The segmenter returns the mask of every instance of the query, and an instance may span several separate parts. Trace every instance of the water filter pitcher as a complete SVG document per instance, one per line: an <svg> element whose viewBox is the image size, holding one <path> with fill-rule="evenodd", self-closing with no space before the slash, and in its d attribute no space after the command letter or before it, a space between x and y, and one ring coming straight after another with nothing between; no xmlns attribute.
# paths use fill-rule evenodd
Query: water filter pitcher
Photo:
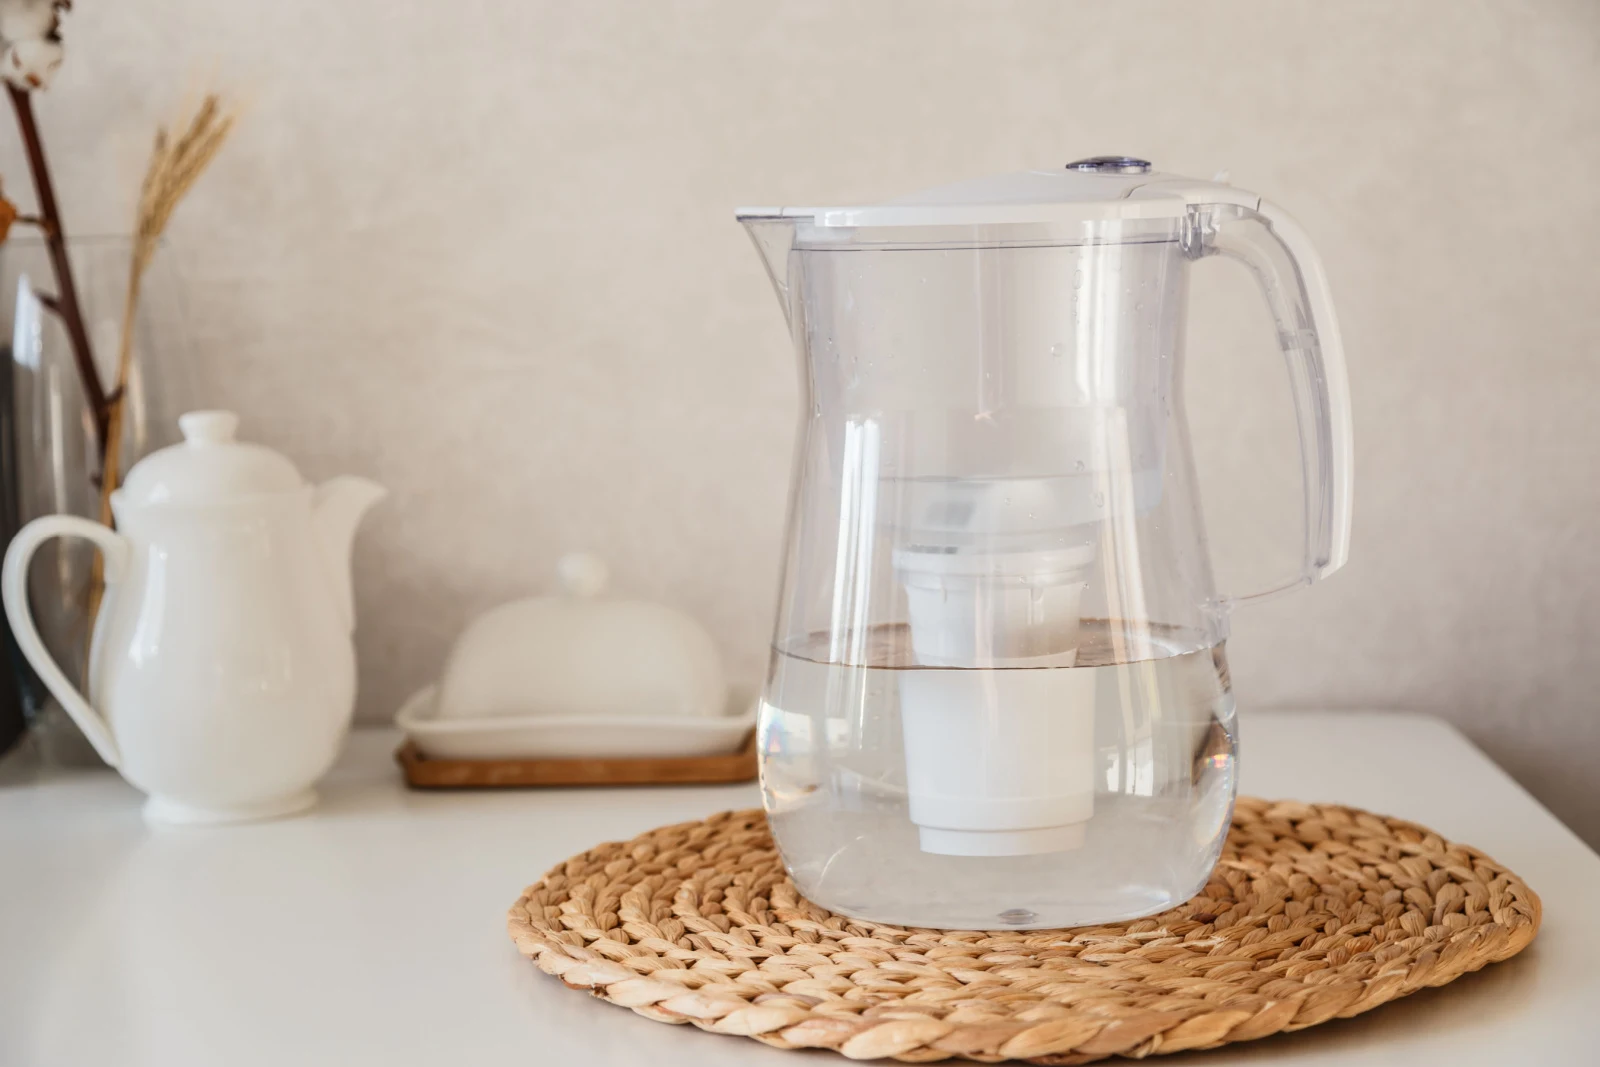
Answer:
<svg viewBox="0 0 1600 1067"><path fill-rule="evenodd" d="M1322 268L1304 234L1279 208L1233 186L1166 175L1131 157L1095 157L1062 167L965 182L869 206L753 208L739 212L773 278L800 360L803 404L781 598L760 724L763 796L775 838L798 887L819 904L859 918L938 928L1042 927L1104 922L1153 913L1185 900L1204 884L1227 831L1236 784L1236 736L1225 649L1230 610L1238 603L1306 585L1337 570L1347 558L1351 491L1350 418L1342 350ZM1219 596L1212 581L1182 402L1185 289L1190 263L1216 253L1246 265L1259 280L1286 356L1298 418L1306 491L1304 564L1267 590L1246 596Z"/></svg>

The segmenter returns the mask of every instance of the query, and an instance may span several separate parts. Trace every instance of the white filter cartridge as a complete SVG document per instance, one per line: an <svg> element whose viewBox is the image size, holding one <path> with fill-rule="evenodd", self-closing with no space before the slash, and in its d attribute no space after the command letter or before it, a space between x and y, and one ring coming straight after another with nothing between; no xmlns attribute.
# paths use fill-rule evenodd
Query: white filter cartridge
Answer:
<svg viewBox="0 0 1600 1067"><path fill-rule="evenodd" d="M1081 847L1094 804L1095 671L1075 667L1080 626L1079 606L1094 550L1084 545L1076 549L985 556L902 552L895 561L907 594L916 667L900 672L899 689L910 819L918 826L922 851L939 854L981 856L1025 855Z"/></svg>
<svg viewBox="0 0 1600 1067"><path fill-rule="evenodd" d="M900 685L910 816L918 827L922 851L950 855L997 856L1061 851L1080 847L1093 809L1094 671L1056 667L985 670L927 669L902 671Z"/></svg>

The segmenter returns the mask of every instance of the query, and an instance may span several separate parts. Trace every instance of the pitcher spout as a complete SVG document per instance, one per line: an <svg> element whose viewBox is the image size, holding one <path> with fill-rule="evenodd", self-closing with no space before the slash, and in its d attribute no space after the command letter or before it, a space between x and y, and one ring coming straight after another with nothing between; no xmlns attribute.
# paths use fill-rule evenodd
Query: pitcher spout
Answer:
<svg viewBox="0 0 1600 1067"><path fill-rule="evenodd" d="M369 480L352 476L340 476L318 485L314 490L313 517L320 546L346 629L354 629L354 611L352 563L353 539L360 522L368 510L388 494L385 488Z"/></svg>
<svg viewBox="0 0 1600 1067"><path fill-rule="evenodd" d="M736 216L745 227L762 259L784 311L786 320L792 324L789 267L789 254L794 244L795 220L776 209L753 208L740 210Z"/></svg>

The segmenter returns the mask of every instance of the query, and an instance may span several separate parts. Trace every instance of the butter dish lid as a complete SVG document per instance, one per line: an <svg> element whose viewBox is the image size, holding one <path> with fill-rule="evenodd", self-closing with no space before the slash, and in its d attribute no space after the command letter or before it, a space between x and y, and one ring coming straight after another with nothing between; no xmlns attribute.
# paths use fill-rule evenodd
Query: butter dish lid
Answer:
<svg viewBox="0 0 1600 1067"><path fill-rule="evenodd" d="M607 597L608 569L600 558L587 552L565 555L557 565L558 593L523 599L495 607L469 624L450 652L439 688L437 715L440 720L530 716L616 716L709 717L727 714L728 694L719 651L709 633L687 614L656 602Z"/></svg>

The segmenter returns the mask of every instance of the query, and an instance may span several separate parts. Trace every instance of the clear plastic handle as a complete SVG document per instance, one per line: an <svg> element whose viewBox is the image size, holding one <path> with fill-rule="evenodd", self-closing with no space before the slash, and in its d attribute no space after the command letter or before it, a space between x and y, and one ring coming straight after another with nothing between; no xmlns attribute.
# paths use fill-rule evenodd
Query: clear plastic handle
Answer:
<svg viewBox="0 0 1600 1067"><path fill-rule="evenodd" d="M1351 410L1343 347L1326 277L1319 256L1302 229L1280 208L1251 196L1248 203L1200 203L1191 209L1191 251L1195 255L1221 254L1248 267L1260 284L1276 326L1289 373L1299 432L1305 500L1305 547L1301 571L1258 592L1219 598L1224 607L1271 597L1327 577L1347 562L1352 516L1353 455Z"/></svg>

